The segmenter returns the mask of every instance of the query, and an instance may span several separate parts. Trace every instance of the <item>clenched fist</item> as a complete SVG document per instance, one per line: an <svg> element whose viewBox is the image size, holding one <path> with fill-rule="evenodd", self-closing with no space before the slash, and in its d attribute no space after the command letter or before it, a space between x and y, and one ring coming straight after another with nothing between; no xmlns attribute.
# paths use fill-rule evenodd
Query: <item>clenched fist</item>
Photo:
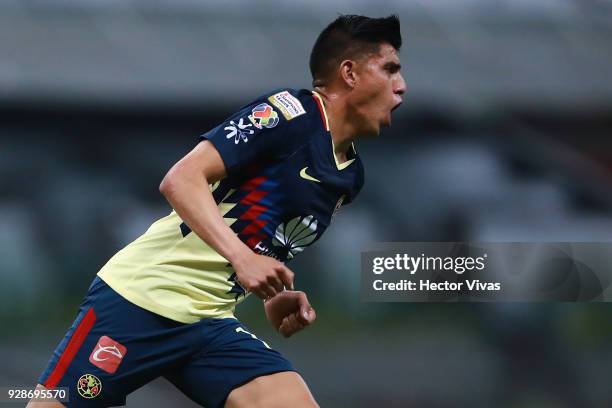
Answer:
<svg viewBox="0 0 612 408"><path fill-rule="evenodd" d="M268 256L261 255L251 252L247 257L238 262L232 264L241 286L250 292L262 299L266 299L271 298L285 289L293 289L293 285L294 273L281 262Z"/></svg>
<svg viewBox="0 0 612 408"><path fill-rule="evenodd" d="M284 337L289 337L295 333L312 324L316 318L316 313L310 304L305 293L300 291L291 291L285 290L265 302L264 306L267 319Z"/></svg>

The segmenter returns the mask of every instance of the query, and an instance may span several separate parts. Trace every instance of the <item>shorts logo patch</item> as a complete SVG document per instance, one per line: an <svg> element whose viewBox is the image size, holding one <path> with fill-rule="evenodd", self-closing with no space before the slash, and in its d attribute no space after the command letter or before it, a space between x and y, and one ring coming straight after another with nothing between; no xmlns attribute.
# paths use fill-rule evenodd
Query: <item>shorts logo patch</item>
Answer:
<svg viewBox="0 0 612 408"><path fill-rule="evenodd" d="M306 113L306 112L299 100L292 95L287 91L282 91L284 92L277 93L269 97L268 100L276 107L282 112L286 120L290 120L301 115Z"/></svg>
<svg viewBox="0 0 612 408"><path fill-rule="evenodd" d="M279 118L277 113L271 106L266 103L262 103L252 108L252 114L247 117L255 127L262 130L262 127L268 128L272 128L276 126L279 122Z"/></svg>
<svg viewBox="0 0 612 408"><path fill-rule="evenodd" d="M107 336L101 336L89 357L90 362L97 367L110 374L114 374L126 353L127 351L126 347Z"/></svg>
<svg viewBox="0 0 612 408"><path fill-rule="evenodd" d="M101 393L102 385L100 380L95 376L91 374L84 374L78 379L77 384L77 389L80 396L87 399L91 399L97 397Z"/></svg>

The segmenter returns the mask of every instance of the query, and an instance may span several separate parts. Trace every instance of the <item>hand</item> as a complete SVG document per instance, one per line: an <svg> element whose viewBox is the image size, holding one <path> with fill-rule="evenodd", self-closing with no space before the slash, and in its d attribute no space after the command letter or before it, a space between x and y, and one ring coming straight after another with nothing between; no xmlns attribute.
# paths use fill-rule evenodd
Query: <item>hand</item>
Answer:
<svg viewBox="0 0 612 408"><path fill-rule="evenodd" d="M267 319L284 337L288 337L310 325L316 320L316 313L310 304L305 293L301 291L291 291L285 290L265 302L264 307Z"/></svg>
<svg viewBox="0 0 612 408"><path fill-rule="evenodd" d="M293 289L293 285L294 273L278 260L270 257L251 252L244 260L232 264L236 273L239 282L242 287L251 292L262 299L269 299L286 289Z"/></svg>

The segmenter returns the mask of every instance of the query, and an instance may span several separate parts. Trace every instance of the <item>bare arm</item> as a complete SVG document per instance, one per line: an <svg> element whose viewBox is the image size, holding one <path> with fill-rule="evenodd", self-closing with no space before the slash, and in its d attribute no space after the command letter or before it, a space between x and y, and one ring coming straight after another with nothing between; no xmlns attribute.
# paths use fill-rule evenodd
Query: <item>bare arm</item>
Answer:
<svg viewBox="0 0 612 408"><path fill-rule="evenodd" d="M293 273L283 264L275 259L257 254L245 245L225 223L210 192L209 185L224 178L226 174L224 163L216 148L208 141L203 141L171 168L160 184L160 191L184 222L205 242L231 263L242 286L263 299L272 297L285 287L293 289Z"/></svg>

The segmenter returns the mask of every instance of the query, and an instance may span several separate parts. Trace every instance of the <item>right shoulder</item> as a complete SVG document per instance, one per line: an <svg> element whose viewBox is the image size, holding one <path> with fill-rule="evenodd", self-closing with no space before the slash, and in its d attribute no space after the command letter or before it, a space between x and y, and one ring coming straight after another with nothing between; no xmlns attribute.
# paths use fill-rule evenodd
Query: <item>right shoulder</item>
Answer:
<svg viewBox="0 0 612 408"><path fill-rule="evenodd" d="M272 91L262 95L242 107L216 127L201 135L199 139L211 141L223 160L228 174L236 173L243 169L250 163L267 158L275 160L282 159L291 155L302 146L308 143L321 129L321 114L311 91L287 88Z"/></svg>
<svg viewBox="0 0 612 408"><path fill-rule="evenodd" d="M312 91L306 89L284 88L277 88L258 97L240 109L241 115L257 129L264 129L268 127L275 127L277 132L283 132L286 143L295 149L304 144L314 135L320 132L324 121L319 105Z"/></svg>
<svg viewBox="0 0 612 408"><path fill-rule="evenodd" d="M321 112L313 92L307 89L279 88L260 96L250 103L240 109L248 109L261 104L269 104L282 115L284 122L291 123L297 123L304 125L311 121L313 125L318 125L321 120Z"/></svg>

